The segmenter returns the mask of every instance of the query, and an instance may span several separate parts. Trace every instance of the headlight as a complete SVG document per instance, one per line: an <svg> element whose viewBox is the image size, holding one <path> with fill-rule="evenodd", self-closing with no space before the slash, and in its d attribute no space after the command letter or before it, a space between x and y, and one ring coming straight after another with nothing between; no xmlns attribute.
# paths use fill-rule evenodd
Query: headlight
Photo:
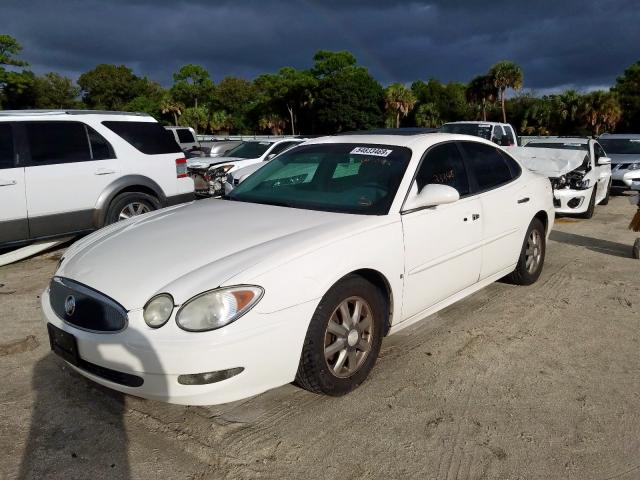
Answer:
<svg viewBox="0 0 640 480"><path fill-rule="evenodd" d="M236 286L217 289L203 293L187 301L178 312L176 320L179 327L188 331L199 332L212 330L223 327L236 320L246 313L262 298L264 291L260 286Z"/></svg>
<svg viewBox="0 0 640 480"><path fill-rule="evenodd" d="M151 299L144 307L143 314L144 319L147 325L152 328L158 328L164 325L169 319L173 310L174 304L173 298L167 294L160 294Z"/></svg>
<svg viewBox="0 0 640 480"><path fill-rule="evenodd" d="M209 171L209 174L212 178L217 177L225 177L228 171L234 167L233 163L228 165L212 167Z"/></svg>

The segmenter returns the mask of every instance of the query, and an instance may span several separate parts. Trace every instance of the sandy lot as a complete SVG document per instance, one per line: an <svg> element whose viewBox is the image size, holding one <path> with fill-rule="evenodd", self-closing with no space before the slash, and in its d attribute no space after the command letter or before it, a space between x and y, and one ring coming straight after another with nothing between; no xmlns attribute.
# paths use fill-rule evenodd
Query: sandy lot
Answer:
<svg viewBox="0 0 640 480"><path fill-rule="evenodd" d="M634 210L624 197L614 197L608 206L599 207L593 220L560 219L551 236L544 273L536 285L524 288L498 283L384 341L380 358L369 380L358 390L343 398L324 398L289 385L242 402L213 407L180 407L124 396L95 385L72 372L50 352L38 298L53 271L61 250L0 269L0 376L0 478L152 479L157 478L305 478L540 479L640 479L640 261L631 259L631 247L636 235L626 229Z"/></svg>

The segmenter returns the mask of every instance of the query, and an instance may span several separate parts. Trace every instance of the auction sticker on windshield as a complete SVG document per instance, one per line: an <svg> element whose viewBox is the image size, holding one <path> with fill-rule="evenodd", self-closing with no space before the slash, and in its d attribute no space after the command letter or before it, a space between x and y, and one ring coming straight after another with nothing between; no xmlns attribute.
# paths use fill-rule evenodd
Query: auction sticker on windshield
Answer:
<svg viewBox="0 0 640 480"><path fill-rule="evenodd" d="M386 157L394 151L392 150L369 147L355 147L349 154L368 155L373 156Z"/></svg>

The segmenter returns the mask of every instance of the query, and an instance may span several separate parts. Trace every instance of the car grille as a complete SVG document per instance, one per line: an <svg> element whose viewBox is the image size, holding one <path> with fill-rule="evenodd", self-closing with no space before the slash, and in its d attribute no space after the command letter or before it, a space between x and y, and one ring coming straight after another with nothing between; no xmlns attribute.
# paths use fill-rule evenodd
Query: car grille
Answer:
<svg viewBox="0 0 640 480"><path fill-rule="evenodd" d="M114 333L122 330L126 327L128 318L126 309L112 299L80 283L61 277L54 277L50 284L50 304L57 316L64 321L81 329L99 332Z"/></svg>

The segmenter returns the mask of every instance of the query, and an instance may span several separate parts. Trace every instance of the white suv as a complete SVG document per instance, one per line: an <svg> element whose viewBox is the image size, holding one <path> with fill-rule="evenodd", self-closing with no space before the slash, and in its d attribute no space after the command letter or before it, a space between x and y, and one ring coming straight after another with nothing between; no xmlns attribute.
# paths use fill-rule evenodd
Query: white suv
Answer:
<svg viewBox="0 0 640 480"><path fill-rule="evenodd" d="M172 136L151 117L145 114L90 111L24 111L0 111L0 249L29 243L35 240L84 233L132 216L191 200L194 196L194 186L186 171L186 159Z"/></svg>
<svg viewBox="0 0 640 480"><path fill-rule="evenodd" d="M470 121L458 121L443 124L439 131L446 133L465 134L484 138L504 147L515 147L519 144L513 128L510 124L494 122Z"/></svg>

